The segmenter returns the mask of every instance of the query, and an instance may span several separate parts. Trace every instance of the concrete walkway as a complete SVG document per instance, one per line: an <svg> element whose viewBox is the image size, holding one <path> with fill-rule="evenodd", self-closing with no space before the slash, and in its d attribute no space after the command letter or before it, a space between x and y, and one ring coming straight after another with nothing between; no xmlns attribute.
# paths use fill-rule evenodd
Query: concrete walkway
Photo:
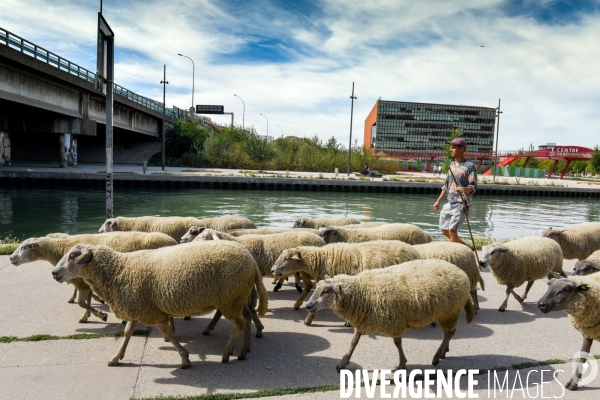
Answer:
<svg viewBox="0 0 600 400"><path fill-rule="evenodd" d="M213 393L252 392L264 389L300 388L339 385L340 377L334 368L349 346L353 329L343 327L343 321L329 311L317 313L313 326L304 326L303 321L307 313L304 309L293 311L292 306L298 294L289 283L273 294L271 279L264 278L270 300L268 314L262 319L265 326L264 338L252 340L252 351L244 362L234 358L227 364L221 364L220 359L231 329L230 323L223 319L209 337L201 334L211 316L196 316L190 321L176 320L177 335L190 354L192 369L179 369L180 358L171 344L165 343L157 329L153 327L149 336L133 336L121 365L108 368L107 362L117 350L121 339L107 338L0 343L0 399L123 399L176 395L187 396ZM504 288L498 285L489 272L483 272L487 290L479 292L481 309L472 325L466 326L462 317L450 347L450 353L437 367L442 370L511 368L514 364L535 363L551 359L570 360L581 347L582 338L562 311L542 315L534 305L547 289L544 281L535 283L527 300L520 305L511 297L506 313L496 311L504 297ZM63 336L79 333L116 333L124 327L111 313L106 323L92 317L87 324L77 323L84 310L66 302L72 293L72 286L56 283L51 276L51 264L41 261L17 267L10 265L7 256L0 256L0 336L26 337L41 334ZM348 369L393 369L398 363L398 355L392 340L382 335L361 338ZM432 368L431 360L442 338L441 329L429 327L407 331L403 340L409 370ZM511 389L517 373L532 395L540 382L540 370L558 371L557 379L563 384L571 374L571 362L534 368L535 372L526 383L527 369L509 372ZM600 397L600 378L575 393L567 392L564 399L596 399ZM321 393L296 394L271 398L294 399L339 399L339 390ZM561 396L563 390L547 371L544 396ZM487 398L487 375L478 375L480 398ZM572 271L574 261L565 261L565 271ZM109 312L109 306L93 303L96 308ZM526 398L518 390L512 398ZM592 354L600 354L600 348L592 348ZM507 398L505 391L496 398Z"/></svg>

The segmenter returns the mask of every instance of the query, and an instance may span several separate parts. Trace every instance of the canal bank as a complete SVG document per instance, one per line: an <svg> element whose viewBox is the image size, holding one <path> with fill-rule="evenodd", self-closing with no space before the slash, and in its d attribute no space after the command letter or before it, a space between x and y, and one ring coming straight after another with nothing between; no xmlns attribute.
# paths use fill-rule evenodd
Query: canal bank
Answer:
<svg viewBox="0 0 600 400"><path fill-rule="evenodd" d="M115 165L113 179L115 188L162 188L166 189L179 188L255 190L348 192L363 192L429 194L440 193L441 179L428 174L421 173L397 175L386 175L381 178L361 179L352 175L348 178L343 174L295 172L280 171L259 173L255 171L242 171L236 170L168 168L166 172L155 167L143 174L140 167L128 165ZM105 184L105 176L102 164L86 164L75 168L63 169L45 165L23 165L0 169L0 181L2 187L38 187L42 188L79 187L102 188ZM510 181L503 177L500 184L487 183L489 179L480 179L478 195L503 196L539 196L596 198L600 197L600 186L579 184L572 182L560 182L544 180L530 180Z"/></svg>

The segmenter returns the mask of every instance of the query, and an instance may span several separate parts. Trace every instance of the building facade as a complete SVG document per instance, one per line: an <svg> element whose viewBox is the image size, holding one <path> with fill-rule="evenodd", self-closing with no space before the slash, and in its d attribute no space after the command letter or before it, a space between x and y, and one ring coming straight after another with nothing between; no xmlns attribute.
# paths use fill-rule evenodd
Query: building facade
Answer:
<svg viewBox="0 0 600 400"><path fill-rule="evenodd" d="M369 149L375 154L382 152L389 156L399 155L413 151L428 151L441 150L449 138L453 129L461 129L463 138L468 142L468 151L479 152L492 152L493 148L496 108L420 103L402 102L378 100L369 114L365 121L364 134L364 146Z"/></svg>

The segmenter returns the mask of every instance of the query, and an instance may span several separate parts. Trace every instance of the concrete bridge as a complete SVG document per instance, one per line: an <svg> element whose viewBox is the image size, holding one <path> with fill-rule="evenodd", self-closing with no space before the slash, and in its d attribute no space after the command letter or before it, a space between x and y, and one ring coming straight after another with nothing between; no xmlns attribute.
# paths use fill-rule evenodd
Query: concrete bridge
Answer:
<svg viewBox="0 0 600 400"><path fill-rule="evenodd" d="M95 90L95 73L83 68L12 33L0 28L0 164L16 161L39 161L53 163L63 166L76 165L77 161L84 162L105 162L105 131L106 109L105 95ZM163 103L141 96L115 84L114 89L114 163L138 163L149 158L161 149ZM167 125L180 118L190 119L189 112L174 107L165 111Z"/></svg>

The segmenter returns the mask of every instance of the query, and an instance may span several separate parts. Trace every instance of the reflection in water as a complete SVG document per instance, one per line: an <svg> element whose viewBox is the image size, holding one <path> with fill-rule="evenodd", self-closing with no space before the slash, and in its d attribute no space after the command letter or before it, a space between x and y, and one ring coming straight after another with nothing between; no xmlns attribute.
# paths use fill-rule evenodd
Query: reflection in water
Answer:
<svg viewBox="0 0 600 400"><path fill-rule="evenodd" d="M115 193L114 204L115 216L142 216L146 215L211 217L223 215L239 215L252 219L258 226L291 227L296 218L306 215L315 217L338 216L350 216L362 220L415 223L437 238L441 237L438 228L438 215L432 207L437 195L416 195L376 193L293 192L191 189L171 190L156 190L124 189ZM52 232L65 232L71 234L96 232L104 220L105 199L103 190L53 190L25 189L0 189L0 237L10 234L19 238L42 235ZM561 227L588 221L599 221L600 207L597 200L577 198L570 199L541 197L503 197L475 196L474 205L470 214L471 227L475 235L498 238L515 238L531 235L540 235L542 230L550 226Z"/></svg>

